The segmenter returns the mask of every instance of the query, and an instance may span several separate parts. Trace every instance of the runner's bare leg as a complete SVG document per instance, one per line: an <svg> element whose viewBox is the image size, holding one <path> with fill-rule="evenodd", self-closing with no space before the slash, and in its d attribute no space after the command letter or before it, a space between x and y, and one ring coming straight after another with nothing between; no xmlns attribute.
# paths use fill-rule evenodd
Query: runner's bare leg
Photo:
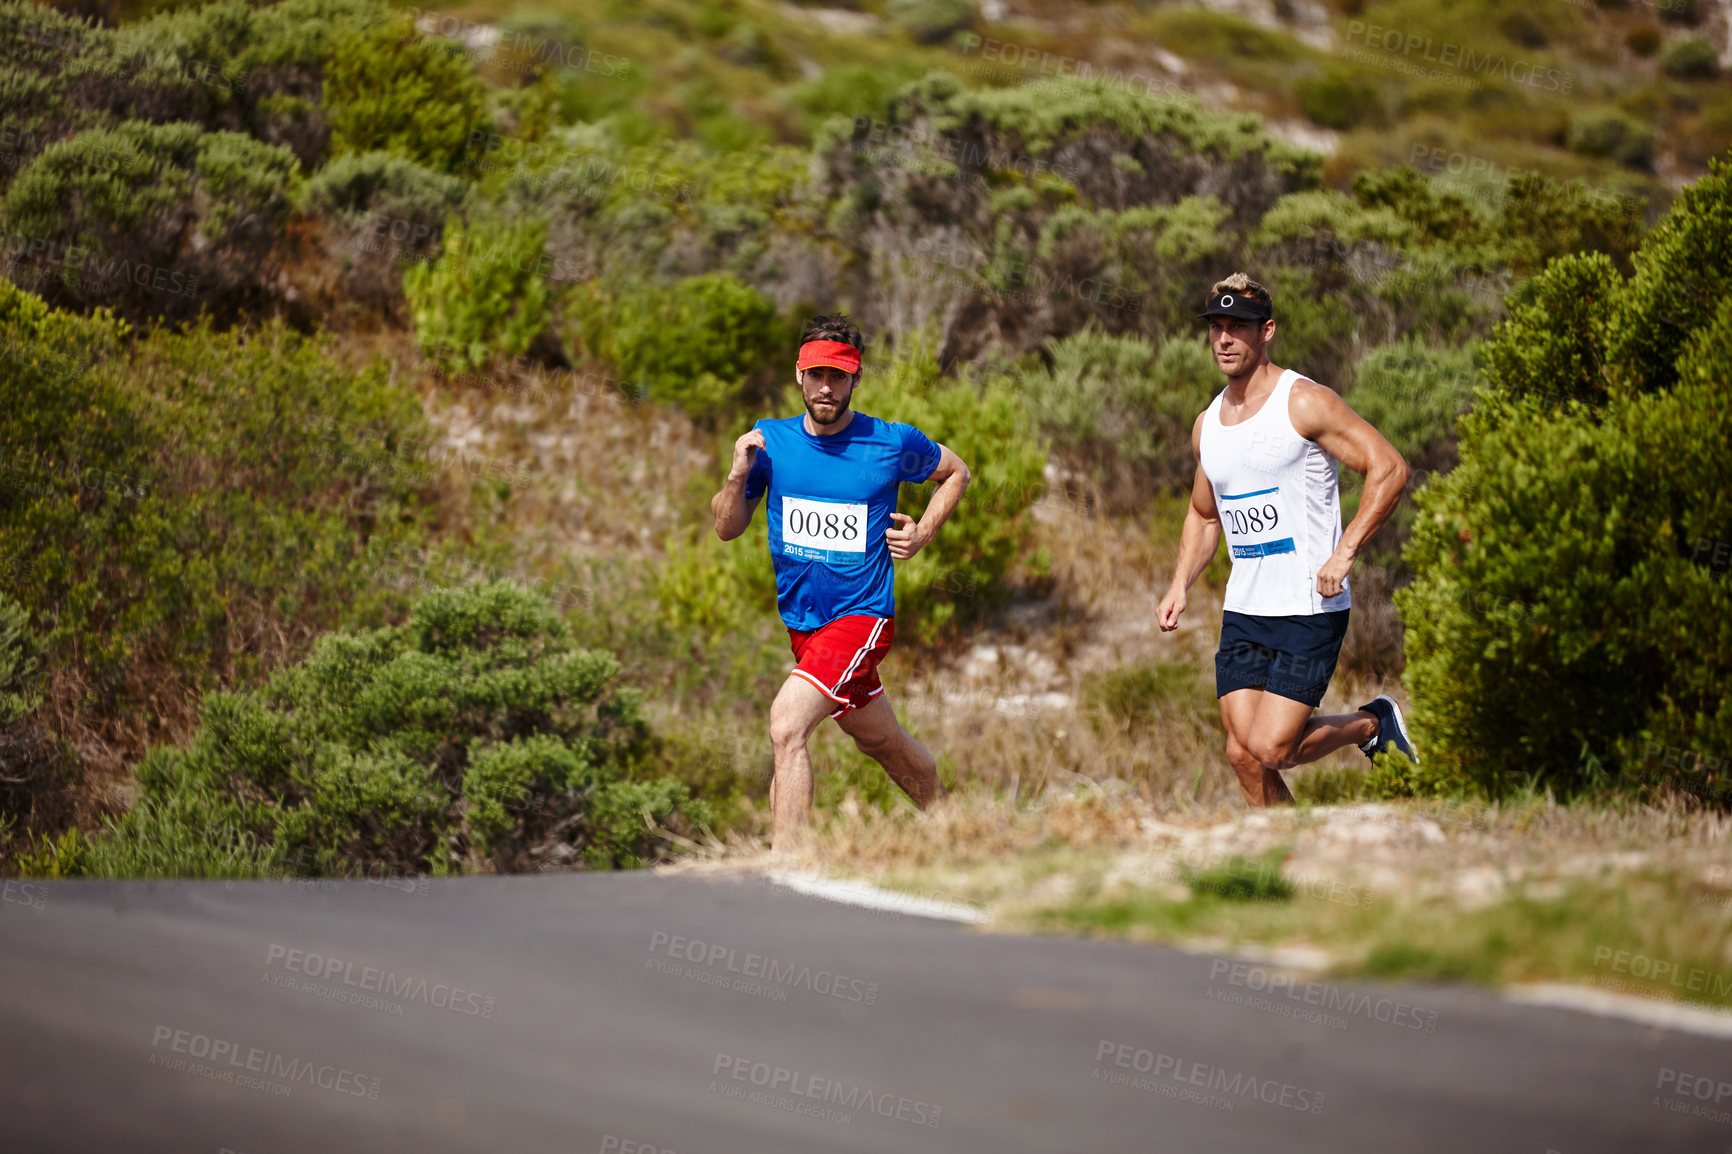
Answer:
<svg viewBox="0 0 1732 1154"><path fill-rule="evenodd" d="M937 774L935 760L927 749L899 724L885 694L881 693L866 705L850 711L837 720L840 727L852 737L860 750L878 762L890 777L920 809L926 809L936 799L946 794Z"/></svg>
<svg viewBox="0 0 1732 1154"><path fill-rule="evenodd" d="M1255 688L1232 691L1220 699L1222 718L1228 735L1227 755L1252 805L1265 805L1294 800L1278 770L1314 761L1342 747L1362 744L1377 734L1377 718L1363 709L1350 714L1312 717L1312 706Z"/></svg>
<svg viewBox="0 0 1732 1154"><path fill-rule="evenodd" d="M810 822L814 797L814 778L808 747L809 740L820 724L837 706L836 702L803 678L790 676L773 702L770 713L770 733L774 757L774 774L769 788L773 822L772 849L789 849L794 836Z"/></svg>

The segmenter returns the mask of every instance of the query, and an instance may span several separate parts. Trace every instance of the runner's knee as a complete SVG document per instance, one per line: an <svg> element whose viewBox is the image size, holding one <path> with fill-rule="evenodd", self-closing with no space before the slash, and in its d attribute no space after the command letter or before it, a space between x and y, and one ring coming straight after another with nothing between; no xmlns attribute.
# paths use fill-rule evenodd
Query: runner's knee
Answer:
<svg viewBox="0 0 1732 1154"><path fill-rule="evenodd" d="M1249 755L1265 768L1278 770L1286 767L1294 752L1292 742L1276 741L1254 736L1249 746Z"/></svg>
<svg viewBox="0 0 1732 1154"><path fill-rule="evenodd" d="M773 746L778 750L785 750L804 746L809 737L808 733L796 718L773 716L770 722L770 736Z"/></svg>

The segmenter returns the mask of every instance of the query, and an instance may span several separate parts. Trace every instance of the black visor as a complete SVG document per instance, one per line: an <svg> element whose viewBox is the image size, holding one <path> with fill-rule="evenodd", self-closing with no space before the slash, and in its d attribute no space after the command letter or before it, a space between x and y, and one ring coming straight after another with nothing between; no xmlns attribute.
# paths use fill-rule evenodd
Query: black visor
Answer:
<svg viewBox="0 0 1732 1154"><path fill-rule="evenodd" d="M1272 312L1266 305L1247 295L1229 291L1211 298L1204 312L1197 315L1199 320L1217 316L1222 316L1259 321L1272 319Z"/></svg>

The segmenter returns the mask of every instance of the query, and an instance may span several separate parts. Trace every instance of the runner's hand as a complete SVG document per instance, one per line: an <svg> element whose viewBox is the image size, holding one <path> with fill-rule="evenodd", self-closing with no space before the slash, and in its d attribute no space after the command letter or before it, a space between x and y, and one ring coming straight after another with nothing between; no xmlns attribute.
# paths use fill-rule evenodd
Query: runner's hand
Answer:
<svg viewBox="0 0 1732 1154"><path fill-rule="evenodd" d="M744 477L749 473L754 463L757 451L764 448L766 444L764 435L761 429L753 428L738 438L735 444L730 472L730 477Z"/></svg>
<svg viewBox="0 0 1732 1154"><path fill-rule="evenodd" d="M1324 597L1332 597L1341 593L1344 580L1350 571L1352 564L1352 558L1344 558L1337 554L1333 554L1318 571L1316 585L1318 593Z"/></svg>
<svg viewBox="0 0 1732 1154"><path fill-rule="evenodd" d="M909 560L931 539L923 534L917 521L905 514L893 512L890 515L895 521L908 523L895 525L886 529L885 536L892 557L896 560Z"/></svg>
<svg viewBox="0 0 1732 1154"><path fill-rule="evenodd" d="M1162 632L1171 631L1177 627L1179 618L1187 606L1187 592L1179 588L1171 588L1161 600L1157 613L1159 626Z"/></svg>

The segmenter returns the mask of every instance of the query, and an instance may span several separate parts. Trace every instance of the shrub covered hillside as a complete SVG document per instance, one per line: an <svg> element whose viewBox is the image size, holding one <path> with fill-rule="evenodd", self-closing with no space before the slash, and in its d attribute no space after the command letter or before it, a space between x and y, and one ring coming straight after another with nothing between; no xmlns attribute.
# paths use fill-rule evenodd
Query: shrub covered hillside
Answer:
<svg viewBox="0 0 1732 1154"><path fill-rule="evenodd" d="M1425 78L1391 66L1376 29L1399 23L1468 38L1442 4L1300 6L1266 26L1179 4L1014 7L868 0L845 11L759 0L562 1L531 12L479 5L458 16L358 0L106 1L63 8L0 0L0 730L0 867L54 871L489 870L647 861L703 828L752 827L765 788L762 708L788 668L759 528L724 548L706 514L732 439L758 417L797 411L788 368L800 322L816 311L851 311L870 334L861 410L922 425L975 468L964 510L899 576L898 660L912 671L956 670L982 634L1043 635L1083 714L1103 684L1207 714L1197 653L1122 660L1099 604L1134 605L1167 557L1191 467L1189 424L1221 384L1192 315L1210 282L1241 267L1275 290L1279 360L1336 389L1392 436L1421 490L1361 557L1343 675L1374 680L1407 674L1439 754L1434 778L1384 782L1391 789L1499 788L1518 771L1556 782L1630 781L1654 744L1721 756L1714 649L1700 628L1668 663L1669 631L1715 610L1725 529L1706 505L1723 454L1647 450L1712 381L1724 234L1713 175L1651 236L1647 227L1732 132L1708 17L1564 5L1544 23L1499 0L1470 32L1480 73ZM1040 768L957 751L944 772L1020 789L1059 769L1199 789L1204 765L1166 765L1127 706L1074 758L1047 727ZM1556 713L1512 724L1494 704L1541 676L1557 683ZM428 615L502 615L451 650L429 640ZM996 707L956 694L965 733L1002 734ZM1592 570L1614 584L1565 596L1543 574ZM849 770L821 784L890 805ZM1541 533L1546 508L1581 531Z"/></svg>

